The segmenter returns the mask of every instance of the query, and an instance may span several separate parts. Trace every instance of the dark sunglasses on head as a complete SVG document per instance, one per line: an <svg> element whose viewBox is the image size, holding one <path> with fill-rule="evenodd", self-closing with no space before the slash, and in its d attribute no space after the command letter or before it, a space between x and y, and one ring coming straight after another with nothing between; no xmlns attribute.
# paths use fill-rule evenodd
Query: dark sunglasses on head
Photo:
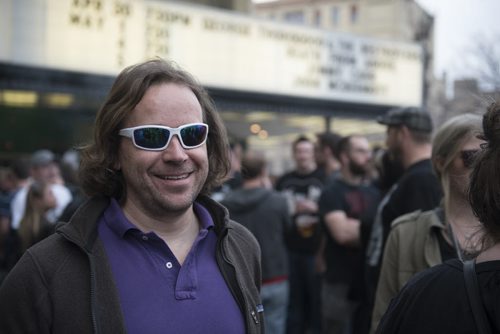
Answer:
<svg viewBox="0 0 500 334"><path fill-rule="evenodd" d="M208 135L208 125L203 123L189 123L176 128L171 128L166 126L150 125L146 125L121 129L118 134L132 139L134 146L140 149L154 151L158 151L166 149L173 136L176 135L184 149L191 149L199 147L205 143Z"/></svg>
<svg viewBox="0 0 500 334"><path fill-rule="evenodd" d="M477 157L479 150L475 149L471 150L464 150L460 151L460 156L463 163L464 167L469 168L471 168L473 165Z"/></svg>

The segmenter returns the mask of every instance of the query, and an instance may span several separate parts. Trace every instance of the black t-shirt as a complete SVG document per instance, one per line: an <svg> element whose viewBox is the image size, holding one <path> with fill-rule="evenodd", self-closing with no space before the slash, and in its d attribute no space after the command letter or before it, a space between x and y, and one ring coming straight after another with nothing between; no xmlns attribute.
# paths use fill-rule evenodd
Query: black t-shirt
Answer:
<svg viewBox="0 0 500 334"><path fill-rule="evenodd" d="M457 258L457 253L454 247L447 242L442 233L440 229L435 229L435 231L439 245L440 253L441 254L442 262L444 262L451 259Z"/></svg>
<svg viewBox="0 0 500 334"><path fill-rule="evenodd" d="M391 195L389 200L384 207L382 213L383 235L383 246L390 231L391 223L397 218L402 215L417 210L427 211L439 206L442 196L441 186L433 170L430 159L425 159L414 164L407 169L397 184L397 188Z"/></svg>
<svg viewBox="0 0 500 334"><path fill-rule="evenodd" d="M329 212L336 211L344 211L347 217L360 220L362 224L366 224L371 225L375 213L379 198L379 192L373 185L355 185L349 184L341 179L337 179L329 185L324 190L319 203L320 214L322 218ZM323 218L322 222L326 231L326 238L325 257L327 268L325 275L325 279L331 283L351 283L358 272L362 263L363 247L348 247L338 244L329 233Z"/></svg>
<svg viewBox="0 0 500 334"><path fill-rule="evenodd" d="M286 195L289 200L296 200L302 198L306 198L318 202L326 177L322 170L317 169L310 174L300 174L295 171L287 173L277 180L276 185L276 189ZM319 249L322 231L319 223L314 224L312 229L303 230L299 228L298 220L303 219L314 219L319 222L319 215L316 213L305 215L295 215L292 217L293 221L292 227L286 235L286 241L289 249L295 251L310 254L315 254Z"/></svg>
<svg viewBox="0 0 500 334"><path fill-rule="evenodd" d="M477 333L465 286L462 264L458 259L453 259L442 264L435 266L417 274L410 280L391 303L381 321L376 333L387 334L399 333L404 334L466 334ZM493 333L500 333L500 261L490 261L476 264L480 294Z"/></svg>

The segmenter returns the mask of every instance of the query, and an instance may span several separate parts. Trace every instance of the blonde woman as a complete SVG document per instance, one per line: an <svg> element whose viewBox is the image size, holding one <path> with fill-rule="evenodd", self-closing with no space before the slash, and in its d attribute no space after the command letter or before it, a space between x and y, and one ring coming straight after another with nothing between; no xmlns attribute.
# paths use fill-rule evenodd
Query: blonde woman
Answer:
<svg viewBox="0 0 500 334"><path fill-rule="evenodd" d="M391 303L378 328L376 333L391 334L431 334L500 333L500 208L499 204L500 183L500 104L492 104L483 119L484 135L486 141L477 157L470 178L469 202L474 213L481 223L480 233L475 233L479 240L480 254L465 265L456 258L415 275ZM464 272L464 268L468 269L471 262L473 270L471 273L476 280L475 284L468 285ZM466 286L477 288L475 293L468 294ZM483 313L482 321L475 314ZM484 331L477 330L482 324ZM477 300L477 305L471 302Z"/></svg>
<svg viewBox="0 0 500 334"><path fill-rule="evenodd" d="M432 155L431 160L435 171L440 181L444 195L441 206L433 210L423 212L417 211L400 217L393 222L384 253L380 277L377 288L373 313L371 332L374 332L391 299L395 296L409 279L418 272L453 258L465 259L477 251L477 241L469 238L478 230L479 223L472 210L468 201L467 190L474 160L483 140L476 138L482 131L481 124L482 116L470 114L463 114L447 121L436 133L433 140Z"/></svg>
<svg viewBox="0 0 500 334"><path fill-rule="evenodd" d="M41 181L34 181L29 187L29 188L26 200L26 208L25 213L20 223L19 232L21 239L23 251L52 233L54 229L52 225L45 219L45 213L49 210L55 208L56 204L56 200L49 184Z"/></svg>

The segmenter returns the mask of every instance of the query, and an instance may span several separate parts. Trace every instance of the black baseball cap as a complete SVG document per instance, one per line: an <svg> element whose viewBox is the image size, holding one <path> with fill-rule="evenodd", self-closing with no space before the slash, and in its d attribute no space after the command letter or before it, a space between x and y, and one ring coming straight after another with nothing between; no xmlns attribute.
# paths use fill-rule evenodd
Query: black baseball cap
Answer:
<svg viewBox="0 0 500 334"><path fill-rule="evenodd" d="M409 128L413 130L422 132L431 133L433 129L432 119L429 113L422 109L415 107L406 107L404 108L397 108L389 110L386 115L380 116L377 118L377 122L389 126L395 126L404 125Z"/></svg>

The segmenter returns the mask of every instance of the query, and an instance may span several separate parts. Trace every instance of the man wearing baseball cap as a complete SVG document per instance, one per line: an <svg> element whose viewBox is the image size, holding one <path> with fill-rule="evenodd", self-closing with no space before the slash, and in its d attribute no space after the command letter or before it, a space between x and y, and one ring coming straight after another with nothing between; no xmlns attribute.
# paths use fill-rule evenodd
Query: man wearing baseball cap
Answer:
<svg viewBox="0 0 500 334"><path fill-rule="evenodd" d="M413 107L392 109L377 119L378 123L387 125L386 145L390 156L394 161L402 165L404 172L398 181L386 195L379 205L371 233L367 251L367 269L368 281L373 285L369 288L369 292L374 293L378 279L383 251L387 237L390 231L391 223L401 215L418 210L429 210L438 206L442 196L440 184L433 170L430 158L432 149L431 143L433 126L430 114L424 110Z"/></svg>
<svg viewBox="0 0 500 334"><path fill-rule="evenodd" d="M398 108L389 110L387 114L377 118L378 123L386 125L390 127L406 126L406 127L414 132L420 132L423 136L432 134L433 127L432 120L430 114L425 111L415 107L409 107L407 108ZM430 143L430 137L429 139L429 145Z"/></svg>

